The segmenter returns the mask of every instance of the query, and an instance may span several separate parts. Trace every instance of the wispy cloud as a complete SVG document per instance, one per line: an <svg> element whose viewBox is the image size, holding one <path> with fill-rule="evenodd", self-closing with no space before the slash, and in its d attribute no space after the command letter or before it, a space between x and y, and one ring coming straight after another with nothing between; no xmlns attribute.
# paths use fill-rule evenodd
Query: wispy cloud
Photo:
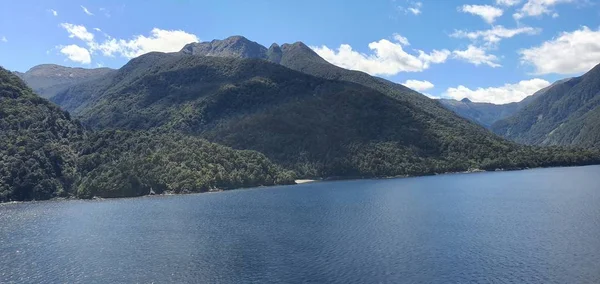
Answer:
<svg viewBox="0 0 600 284"><path fill-rule="evenodd" d="M7 38L4 36L3 35L0 39L1 42L6 42L4 43L8 42Z"/></svg>
<svg viewBox="0 0 600 284"><path fill-rule="evenodd" d="M520 3L522 1L520 0L497 0L495 1L497 5L508 6L508 7L516 5Z"/></svg>
<svg viewBox="0 0 600 284"><path fill-rule="evenodd" d="M49 9L48 11L54 16L58 16L58 12L57 11L53 9Z"/></svg>
<svg viewBox="0 0 600 284"><path fill-rule="evenodd" d="M473 64L477 66L482 65L487 65L493 68L500 67L502 66L498 63L499 59L496 56L491 54L487 54L485 49L471 45L470 44L466 50L457 50L453 51L454 58L460 59L468 62Z"/></svg>
<svg viewBox="0 0 600 284"><path fill-rule="evenodd" d="M111 16L110 10L109 10L106 8L99 8L99 11L103 12L105 16L105 17L110 18Z"/></svg>
<svg viewBox="0 0 600 284"><path fill-rule="evenodd" d="M84 13L90 16L91 16L95 15L87 9L87 8L82 5L79 7L81 7Z"/></svg>
<svg viewBox="0 0 600 284"><path fill-rule="evenodd" d="M558 13L554 12L553 7L559 4L566 3L572 3L576 0L528 0L521 9L516 13L512 16L517 20L528 16L532 17L536 16L540 16L546 14L551 15L555 18L558 17Z"/></svg>
<svg viewBox="0 0 600 284"><path fill-rule="evenodd" d="M479 16L486 22L490 24L494 23L495 19L503 15L503 10L492 6L486 5L464 5L461 7L459 7L459 11L466 13L468 13Z"/></svg>
<svg viewBox="0 0 600 284"><path fill-rule="evenodd" d="M494 46L498 44L501 40L507 38L511 38L517 35L522 34L532 35L539 34L542 29L523 26L518 28L510 29L506 28L501 25L497 25L492 28L487 30L473 31L457 30L449 36L459 38L467 38L473 41L478 41L480 40L484 42L486 46Z"/></svg>
<svg viewBox="0 0 600 284"><path fill-rule="evenodd" d="M423 5L422 2L409 1L408 6L398 6L398 9L406 14L408 14L410 13L414 15L419 15L422 13L422 9Z"/></svg>

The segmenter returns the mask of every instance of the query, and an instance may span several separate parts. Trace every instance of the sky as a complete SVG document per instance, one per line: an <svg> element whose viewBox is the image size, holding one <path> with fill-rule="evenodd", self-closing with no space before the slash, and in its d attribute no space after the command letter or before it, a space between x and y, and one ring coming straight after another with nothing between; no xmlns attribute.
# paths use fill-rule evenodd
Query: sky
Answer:
<svg viewBox="0 0 600 284"><path fill-rule="evenodd" d="M226 38L235 35L242 35L265 46L302 41L331 63L349 69L359 70L405 85L434 98L468 98L474 101L500 104L518 101L559 79L581 75L600 62L600 1L592 0L305 0L298 1L278 0L180 0L162 1L21 0L4 3L0 13L0 65L10 70L23 72L38 64L51 63L74 67L95 68L101 67L120 68L132 58L151 51L175 52L181 49L186 43Z"/></svg>

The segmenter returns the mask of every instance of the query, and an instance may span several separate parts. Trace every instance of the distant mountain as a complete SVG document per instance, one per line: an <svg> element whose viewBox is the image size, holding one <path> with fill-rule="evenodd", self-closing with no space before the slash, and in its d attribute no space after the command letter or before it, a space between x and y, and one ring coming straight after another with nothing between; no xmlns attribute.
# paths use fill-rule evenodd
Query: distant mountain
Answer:
<svg viewBox="0 0 600 284"><path fill-rule="evenodd" d="M222 49L223 44L213 41L209 47L195 50L219 50L218 54L236 54L236 56L203 56L180 53L150 53L134 59L113 74L94 81L80 84L58 94L53 100L72 112L86 124L96 129L150 130L159 133L183 133L200 137L237 149L255 150L264 154L271 160L288 169L292 169L302 177L361 177L415 175L467 170L471 168L495 169L562 164L566 161L557 155L572 155L556 149L544 150L520 146L502 139L445 109L438 103L405 87L358 72L345 70L329 64L302 43L270 47L273 51L267 59L238 58L238 54L257 54L248 51L249 41L237 38L240 44L228 42L226 46L237 46L234 50ZM567 163L590 163L589 156L583 155ZM315 76L286 68L284 64L320 75ZM269 58L280 58L280 65L268 62ZM344 78L348 80L330 80L327 76ZM350 80L361 81L365 84L358 84Z"/></svg>
<svg viewBox="0 0 600 284"><path fill-rule="evenodd" d="M542 96L554 85L561 83L569 79L565 79L556 82L552 85L542 89L531 95L519 102L504 104L498 104L473 102L467 98L465 98L459 101L452 99L439 99L439 102L446 108L454 112L460 116L479 124L487 128L491 128L494 123L500 120L510 117L523 108L531 103L537 98Z"/></svg>
<svg viewBox="0 0 600 284"><path fill-rule="evenodd" d="M0 202L48 199L54 197L120 197L146 195L152 191L159 193L167 191L176 193L206 191L212 189L225 189L264 185L285 184L293 183L293 173L283 170L256 151L238 151L197 138L175 133L128 132L116 131L93 132L86 130L67 113L48 101L36 95L16 76L0 67Z"/></svg>
<svg viewBox="0 0 600 284"><path fill-rule="evenodd" d="M51 98L57 93L67 88L80 83L96 79L115 71L115 70L107 68L86 69L84 68L74 68L51 64L44 64L33 67L25 73L13 72L19 77L40 96L46 98Z"/></svg>
<svg viewBox="0 0 600 284"><path fill-rule="evenodd" d="M544 95L535 99L528 105L513 115L492 125L491 129L498 134L521 143L537 145L562 145L592 147L599 147L600 143L600 64L582 76L560 81L545 90Z"/></svg>
<svg viewBox="0 0 600 284"><path fill-rule="evenodd" d="M349 70L333 65L322 58L309 47L301 42L279 45L273 43L268 50L259 44L239 36L235 36L224 40L214 40L209 43L192 43L187 45L182 49L181 53L203 56L230 57L231 52L206 52L206 48L194 48L208 45L215 46L224 46L224 42L228 43L240 41L236 46L243 46L248 50L267 50L267 52L254 53L247 51L241 52L236 50L235 54L253 54L242 58L254 58L266 60L309 75L329 80L336 80L355 83L377 91L400 102L419 113L420 117L428 128L445 129L442 131L459 131L466 134L482 131L476 125L469 123L444 107L438 102L402 85L358 71Z"/></svg>
<svg viewBox="0 0 600 284"><path fill-rule="evenodd" d="M488 128L495 122L499 120L507 117L515 113L520 108L519 103L513 103L497 105L498 104L473 102L465 98L464 100L459 101L452 99L439 99L439 102L446 108L454 112L458 115Z"/></svg>

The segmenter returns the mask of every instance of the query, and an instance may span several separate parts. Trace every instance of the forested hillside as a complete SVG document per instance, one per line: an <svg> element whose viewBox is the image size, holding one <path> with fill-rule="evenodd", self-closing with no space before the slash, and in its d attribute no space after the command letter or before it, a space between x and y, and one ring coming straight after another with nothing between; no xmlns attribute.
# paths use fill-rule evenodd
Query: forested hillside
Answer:
<svg viewBox="0 0 600 284"><path fill-rule="evenodd" d="M547 90L544 96L536 99L513 116L497 122L490 128L498 134L521 143L537 145L559 145L589 147L600 147L600 64L582 76L557 83Z"/></svg>
<svg viewBox="0 0 600 284"><path fill-rule="evenodd" d="M132 60L111 77L75 87L58 95L55 101L73 111L85 124L97 129L154 130L160 132L174 131L200 137L238 149L257 150L287 169L292 169L301 177L371 177L430 174L475 169L531 167L559 164L590 164L598 157L585 153L566 152L556 149L543 152L506 141L442 108L438 103L400 85L386 94L360 84L342 80L330 80L295 71L263 60L181 54L150 53ZM369 76L381 89L390 84ZM572 159L562 159L571 155Z"/></svg>
<svg viewBox="0 0 600 284"><path fill-rule="evenodd" d="M73 184L77 179L77 153L76 144L85 139L85 131L78 122L72 120L68 114L46 100L35 95L21 80L4 69L0 68L0 201L13 200L45 199L55 196L67 196Z"/></svg>
<svg viewBox="0 0 600 284"><path fill-rule="evenodd" d="M113 197L136 196L147 194L152 190L158 193L165 191L176 192L200 192L212 189L225 189L255 186L293 183L293 173L282 170L261 154L253 151L238 151L197 138L171 133L161 133L109 131L96 133L86 130L67 113L48 101L35 95L21 80L6 70L0 67L0 201L27 200L40 200L55 197Z"/></svg>

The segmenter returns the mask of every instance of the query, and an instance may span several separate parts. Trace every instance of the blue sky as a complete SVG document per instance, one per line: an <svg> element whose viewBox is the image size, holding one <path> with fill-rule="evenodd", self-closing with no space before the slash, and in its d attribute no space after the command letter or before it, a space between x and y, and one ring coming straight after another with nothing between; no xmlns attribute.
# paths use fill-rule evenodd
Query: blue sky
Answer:
<svg viewBox="0 0 600 284"><path fill-rule="evenodd" d="M93 68L100 66L119 68L131 58L149 51L177 51L188 41L220 39L233 35L241 35L267 46L274 42L279 43L303 41L330 62L343 67L359 70L407 85L433 97L469 98L475 101L502 103L517 101L556 80L581 74L600 62L600 3L590 0L471 0L467 1L425 0L376 0L370 1L324 0L280 1L268 0L240 0L200 1L184 0L162 1L82 1L21 0L5 3L0 11L0 65L11 70L24 71L38 64L47 63Z"/></svg>

